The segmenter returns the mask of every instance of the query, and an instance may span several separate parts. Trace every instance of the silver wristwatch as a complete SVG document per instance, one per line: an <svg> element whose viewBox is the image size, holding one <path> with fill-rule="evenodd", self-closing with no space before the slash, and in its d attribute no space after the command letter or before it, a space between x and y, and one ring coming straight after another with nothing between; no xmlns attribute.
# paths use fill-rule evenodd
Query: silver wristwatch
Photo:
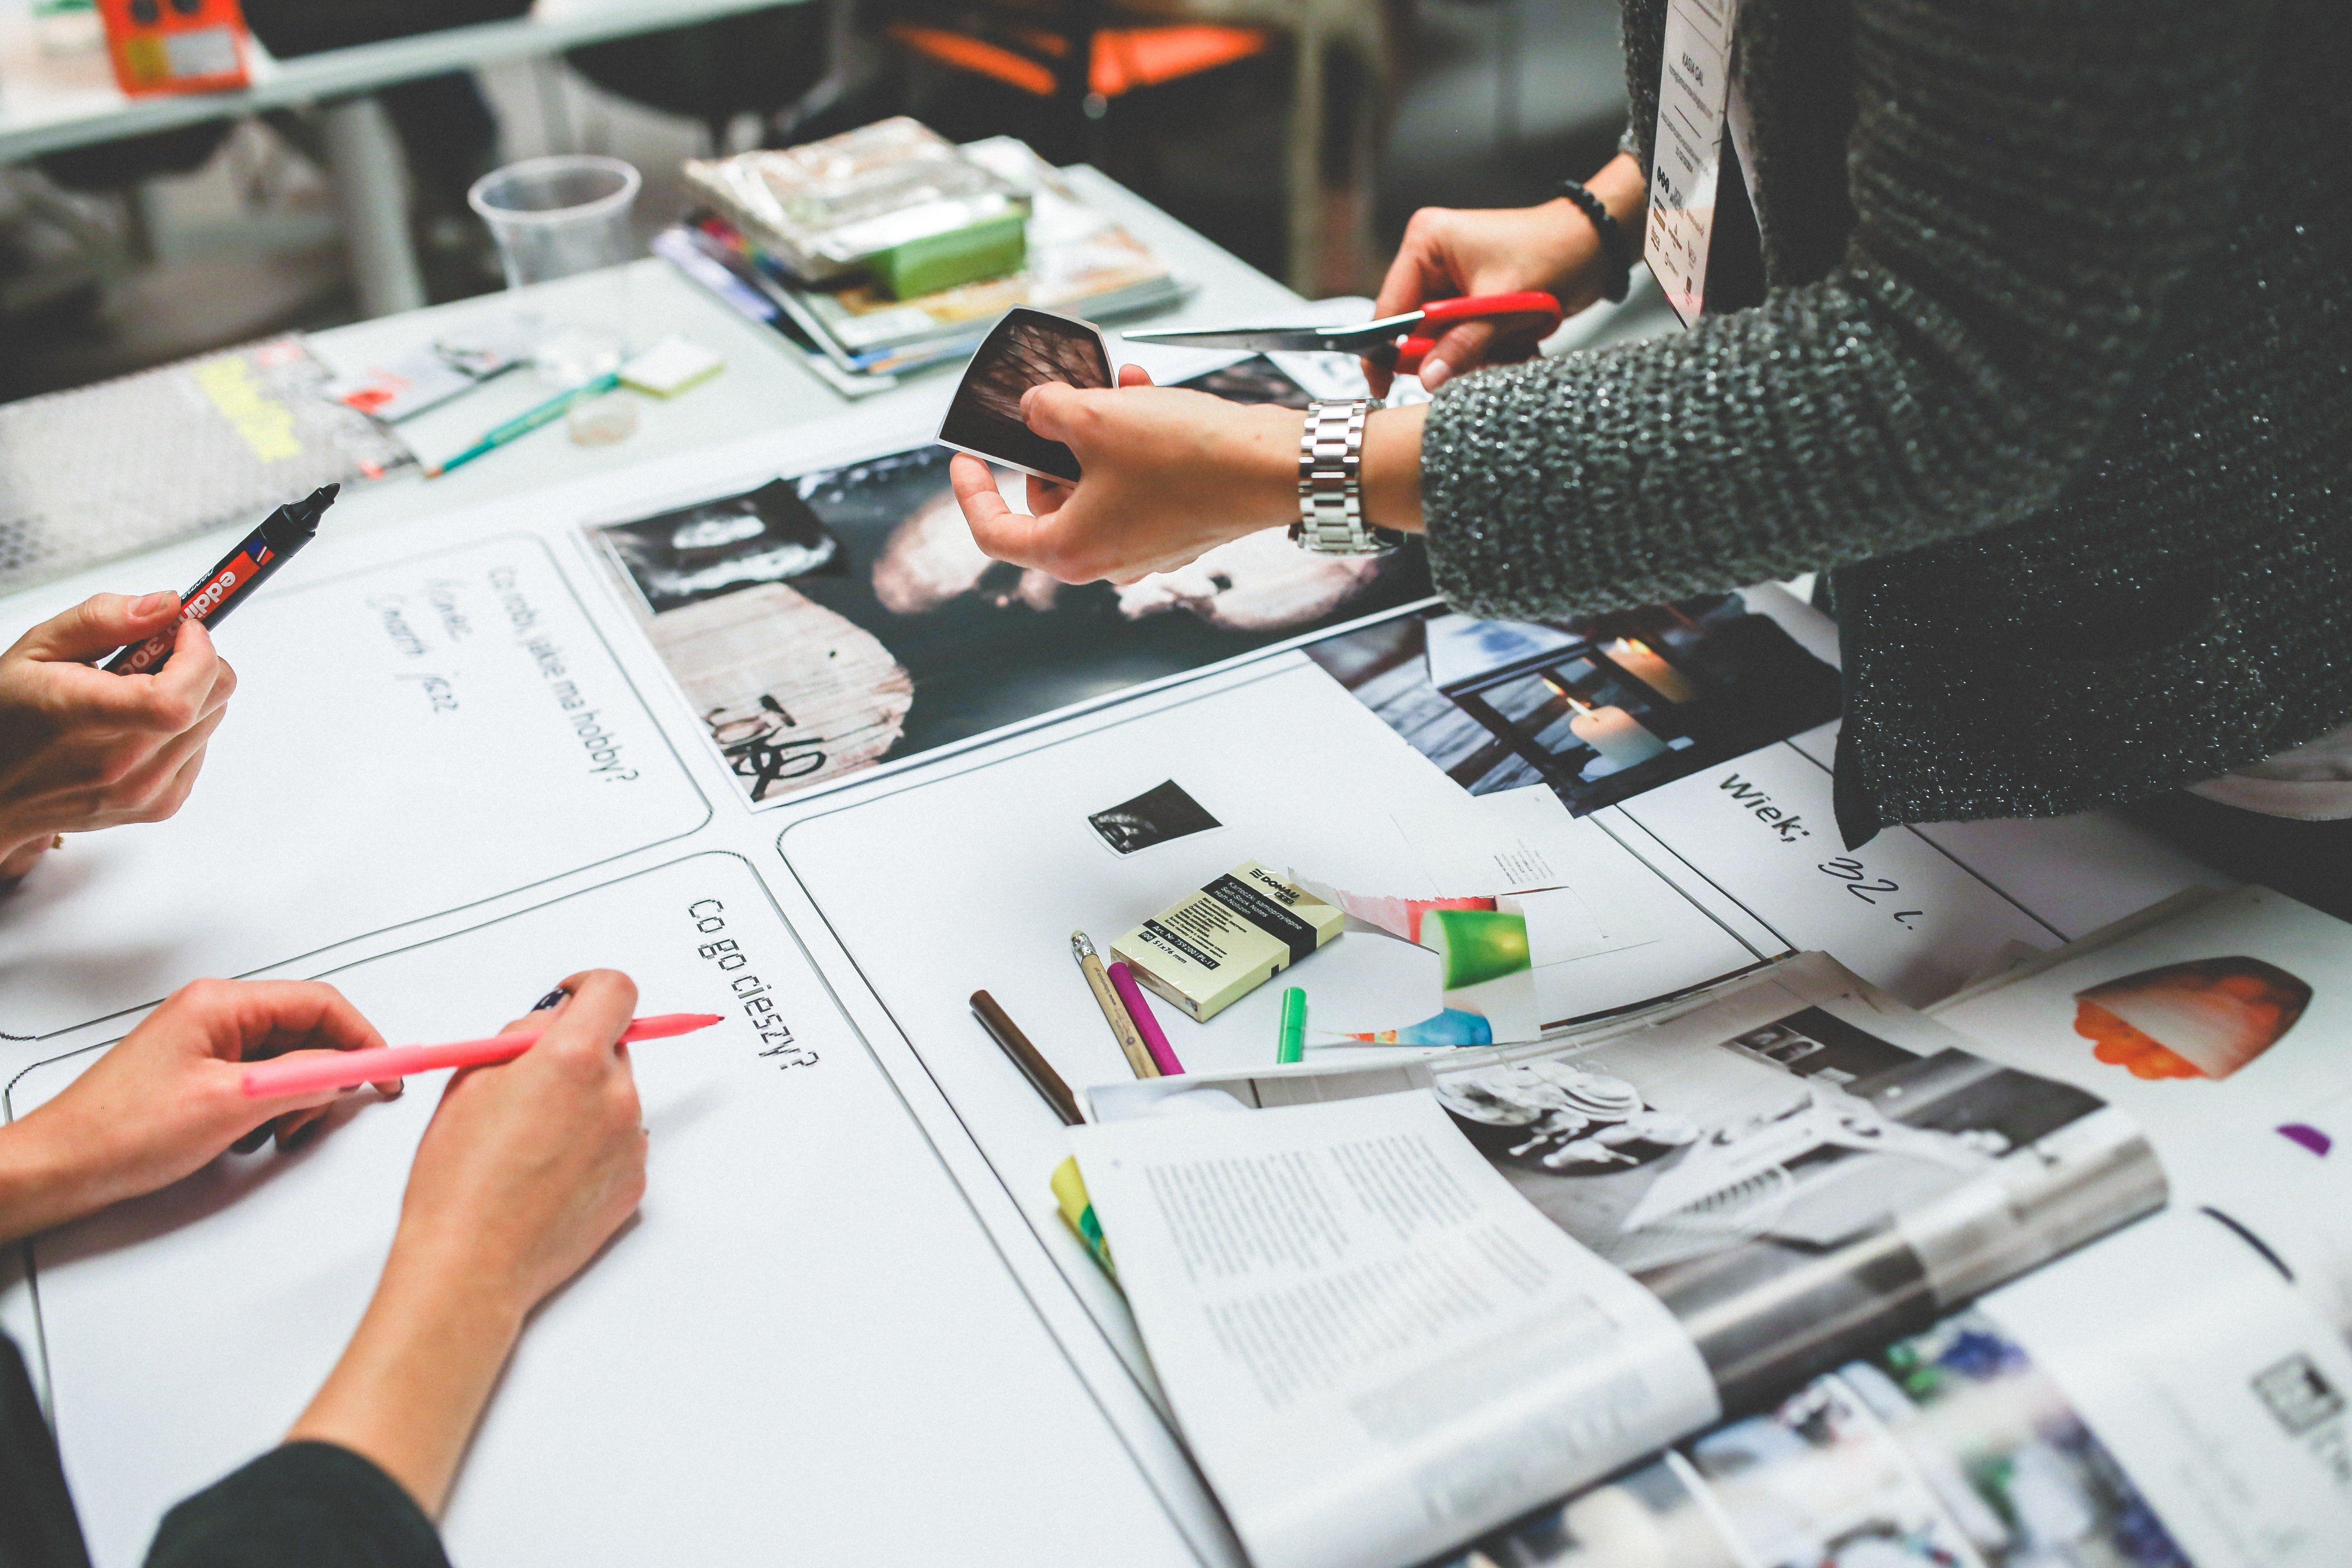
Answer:
<svg viewBox="0 0 2352 1568"><path fill-rule="evenodd" d="M1307 412L1300 447L1298 489L1301 515L1290 536L1303 550L1313 553L1356 556L1381 553L1396 549L1405 539L1401 532L1367 526L1362 517L1360 475L1363 432L1369 413L1376 405L1370 399L1311 404Z"/></svg>

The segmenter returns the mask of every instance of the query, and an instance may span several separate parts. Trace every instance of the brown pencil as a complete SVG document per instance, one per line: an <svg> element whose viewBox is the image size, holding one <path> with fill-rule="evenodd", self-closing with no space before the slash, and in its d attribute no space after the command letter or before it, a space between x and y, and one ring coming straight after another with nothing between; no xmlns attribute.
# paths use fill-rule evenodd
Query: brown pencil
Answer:
<svg viewBox="0 0 2352 1568"><path fill-rule="evenodd" d="M1069 1087L987 992L975 991L969 999L971 1009L999 1046L1053 1107L1066 1125L1077 1126L1086 1121Z"/></svg>

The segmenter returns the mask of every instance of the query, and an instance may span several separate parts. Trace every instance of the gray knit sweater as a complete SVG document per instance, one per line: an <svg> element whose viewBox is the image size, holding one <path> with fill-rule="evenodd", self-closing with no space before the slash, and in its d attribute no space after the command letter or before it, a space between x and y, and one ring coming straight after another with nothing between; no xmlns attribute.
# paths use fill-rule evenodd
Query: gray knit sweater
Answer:
<svg viewBox="0 0 2352 1568"><path fill-rule="evenodd" d="M1839 811L1852 838L1887 822L2055 814L2135 798L2226 773L2352 720L2352 53L2346 0L1745 0L1733 67L1753 111L1766 300L1671 337L1464 377L1436 398L1425 436L1423 496L1440 590L1477 614L1555 618L1830 567L1846 659ZM1625 0L1631 150L1650 162L1664 0Z"/></svg>

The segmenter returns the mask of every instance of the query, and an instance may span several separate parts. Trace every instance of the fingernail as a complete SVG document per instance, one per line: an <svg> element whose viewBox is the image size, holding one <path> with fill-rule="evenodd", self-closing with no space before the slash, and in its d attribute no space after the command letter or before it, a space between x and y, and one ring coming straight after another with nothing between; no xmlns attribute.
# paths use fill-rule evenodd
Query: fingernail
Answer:
<svg viewBox="0 0 2352 1568"><path fill-rule="evenodd" d="M379 1083L375 1086L380 1097L386 1100L399 1098L405 1093L405 1079L391 1080L388 1085Z"/></svg>
<svg viewBox="0 0 2352 1568"><path fill-rule="evenodd" d="M570 996L569 989L560 986L548 993L533 1005L530 1011L534 1013L554 1008Z"/></svg>
<svg viewBox="0 0 2352 1568"><path fill-rule="evenodd" d="M1433 393L1453 374L1451 368L1442 360L1425 360L1422 366L1419 378L1424 390Z"/></svg>
<svg viewBox="0 0 2352 1568"><path fill-rule="evenodd" d="M175 604L175 595L167 592L154 592L140 597L131 606L132 614L142 617L163 614Z"/></svg>

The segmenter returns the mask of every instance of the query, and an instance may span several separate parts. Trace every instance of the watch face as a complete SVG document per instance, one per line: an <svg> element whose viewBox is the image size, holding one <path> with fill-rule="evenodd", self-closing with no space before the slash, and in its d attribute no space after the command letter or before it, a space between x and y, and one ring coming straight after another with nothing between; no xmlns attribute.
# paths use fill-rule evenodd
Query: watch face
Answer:
<svg viewBox="0 0 2352 1568"><path fill-rule="evenodd" d="M1081 476L1077 457L1066 445L1039 437L1029 429L1021 415L1022 398L1032 386L1056 382L1082 388L1108 388L1113 382L1107 343L1092 324L1023 307L1012 310L982 342L957 389L938 437L942 445L1063 483L1076 483Z"/></svg>

